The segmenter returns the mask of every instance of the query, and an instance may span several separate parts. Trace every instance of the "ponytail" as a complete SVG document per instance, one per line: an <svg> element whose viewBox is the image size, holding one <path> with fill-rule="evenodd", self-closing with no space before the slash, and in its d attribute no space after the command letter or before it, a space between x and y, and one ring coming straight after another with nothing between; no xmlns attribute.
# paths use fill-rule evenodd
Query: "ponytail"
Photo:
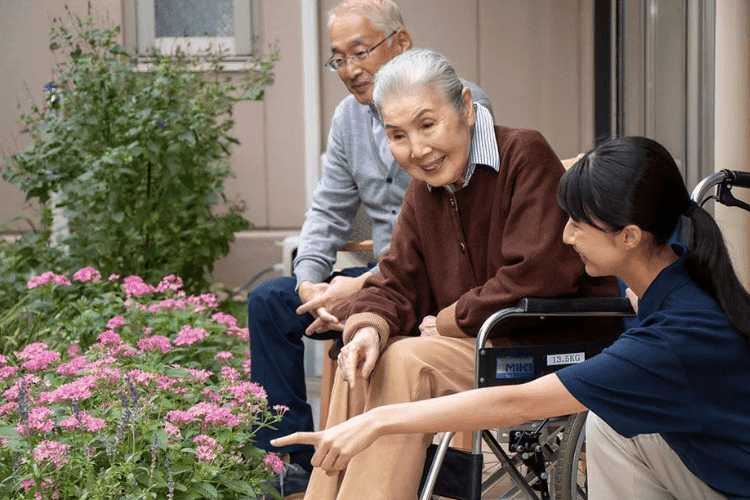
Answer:
<svg viewBox="0 0 750 500"><path fill-rule="evenodd" d="M689 219L693 222L687 230L687 237L683 238L688 247L688 255L686 261L686 268L691 278L705 291L715 298L729 318L730 322L750 340L750 296L740 282L735 272L723 238L720 229L711 215L705 209L692 205Z"/></svg>

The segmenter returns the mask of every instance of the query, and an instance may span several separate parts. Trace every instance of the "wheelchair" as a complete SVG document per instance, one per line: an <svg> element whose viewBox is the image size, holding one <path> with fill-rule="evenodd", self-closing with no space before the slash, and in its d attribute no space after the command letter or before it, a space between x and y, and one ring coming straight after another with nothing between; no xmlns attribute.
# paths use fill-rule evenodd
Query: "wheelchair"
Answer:
<svg viewBox="0 0 750 500"><path fill-rule="evenodd" d="M458 500L505 499L525 499L586 500L587 494L584 428L587 412L535 421L510 429L474 431L471 452L449 448L453 433L445 433L439 444L430 446L420 487L420 500L447 498ZM617 298L593 297L589 298L555 299L523 298L513 307L496 312L485 321L477 336L475 362L475 387L523 383L592 357L616 339L617 334L610 337L566 344L487 347L489 338L520 328L552 327L575 329L580 327L580 318L618 318L620 322L634 313L627 299ZM723 170L705 177L692 191L690 198L702 207L710 198L727 206L741 207L750 213L750 205L735 198L730 191L734 186L750 188L750 172Z"/></svg>

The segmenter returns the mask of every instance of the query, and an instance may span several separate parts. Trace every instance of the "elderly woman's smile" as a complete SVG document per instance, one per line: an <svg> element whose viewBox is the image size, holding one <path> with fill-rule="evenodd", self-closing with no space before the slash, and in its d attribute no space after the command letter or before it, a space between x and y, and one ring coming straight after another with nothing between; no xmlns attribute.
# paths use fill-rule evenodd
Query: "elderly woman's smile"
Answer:
<svg viewBox="0 0 750 500"><path fill-rule="evenodd" d="M412 177L426 182L433 186L443 186L454 184L456 188L461 188L465 177L471 143L471 128L474 124L475 118L471 97L471 91L465 87L462 94L464 109L458 112L446 101L438 90L428 86L417 86L406 91L388 96L382 105L383 122L389 139L391 151L395 159Z"/></svg>

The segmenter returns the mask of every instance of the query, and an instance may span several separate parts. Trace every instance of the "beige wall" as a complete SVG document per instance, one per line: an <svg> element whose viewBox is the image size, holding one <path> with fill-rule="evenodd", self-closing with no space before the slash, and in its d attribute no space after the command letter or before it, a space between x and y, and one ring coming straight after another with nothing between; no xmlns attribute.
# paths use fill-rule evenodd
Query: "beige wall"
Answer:
<svg viewBox="0 0 750 500"><path fill-rule="evenodd" d="M489 0L400 0L401 9L416 46L433 48L447 55L463 77L480 85L491 99L498 124L540 129L562 158L590 147L593 135L592 76L592 0L527 0L522 2ZM304 126L302 52L302 4L310 0L264 0L261 5L262 48L266 54L273 46L280 51L275 84L267 91L264 102L243 103L237 107L235 134L242 144L233 150L232 164L238 178L228 181L228 196L245 200L247 207L246 216L258 230L238 235L229 257L218 261L216 275L228 284L239 285L263 269L281 261L281 250L274 242L299 229L304 217L306 195L304 153ZM28 136L20 133L14 120L29 107L25 87L38 103L43 99L42 85L51 79L52 57L47 47L50 18L66 14L59 0L2 0L0 8L0 152L4 156L20 151L27 143ZM747 0L717 0L716 168L750 168L748 123L749 79L748 5ZM320 147L322 152L334 106L347 94L338 76L320 68ZM733 253L746 282L750 282L747 221L733 216L723 217ZM0 179L0 222L20 214L34 217L24 206L22 193ZM133 0L91 0L95 15L119 25L123 20L123 7ZM326 13L336 0L319 0L319 53L321 63L330 54ZM85 15L87 0L67 0L73 12Z"/></svg>
<svg viewBox="0 0 750 500"><path fill-rule="evenodd" d="M40 106L44 98L43 84L51 80L51 70L54 60L49 50L49 38L50 20L55 17L67 18L62 2L47 0L1 0L0 5L0 88L2 92L0 99L0 156L4 157L22 151L29 143L29 135L20 133L16 120L21 114L29 110L30 98ZM20 215L36 219L35 212L24 205L24 195L17 189L0 178L0 226L10 218ZM120 0L92 0L92 7L104 20L108 14L111 19L118 19L120 12ZM87 0L71 0L66 2L71 11L86 16ZM11 226L16 229L28 228L28 224L16 223Z"/></svg>
<svg viewBox="0 0 750 500"><path fill-rule="evenodd" d="M746 0L717 0L716 21L716 66L715 87L716 91L715 136L715 170L728 169L750 171L750 2ZM728 208L718 205L716 209L716 218L725 237L734 265L746 288L750 289L750 215L737 208ZM733 194L738 198L750 203L750 190L734 189Z"/></svg>

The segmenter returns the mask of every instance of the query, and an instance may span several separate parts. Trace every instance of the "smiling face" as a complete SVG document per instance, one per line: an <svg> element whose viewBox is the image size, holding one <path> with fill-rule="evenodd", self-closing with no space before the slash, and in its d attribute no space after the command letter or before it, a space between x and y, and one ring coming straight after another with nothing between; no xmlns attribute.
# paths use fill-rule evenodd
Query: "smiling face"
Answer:
<svg viewBox="0 0 750 500"><path fill-rule="evenodd" d="M563 242L567 244L572 245L583 261L588 276L622 276L621 269L624 253L618 238L622 239L622 232L613 232L604 230L581 221L576 221L569 219L563 231Z"/></svg>
<svg viewBox="0 0 750 500"><path fill-rule="evenodd" d="M400 30L389 40L375 47L380 42L390 34L376 28L368 18L356 13L345 13L335 17L330 26L330 39L332 55L346 57L359 51L374 49L369 52L365 60L355 63L348 59L345 65L338 70L338 75L347 88L361 104L370 104L372 100L374 76L381 66L397 55L411 46L410 40L404 31Z"/></svg>
<svg viewBox="0 0 750 500"><path fill-rule="evenodd" d="M462 187L466 172L471 143L471 130L476 120L471 98L471 91L465 87L463 91L464 112L459 114L446 101L440 92L430 87L418 85L411 88L405 93L386 97L382 105L382 116L394 159L415 179L422 180L433 186L443 186L454 184L457 189Z"/></svg>

